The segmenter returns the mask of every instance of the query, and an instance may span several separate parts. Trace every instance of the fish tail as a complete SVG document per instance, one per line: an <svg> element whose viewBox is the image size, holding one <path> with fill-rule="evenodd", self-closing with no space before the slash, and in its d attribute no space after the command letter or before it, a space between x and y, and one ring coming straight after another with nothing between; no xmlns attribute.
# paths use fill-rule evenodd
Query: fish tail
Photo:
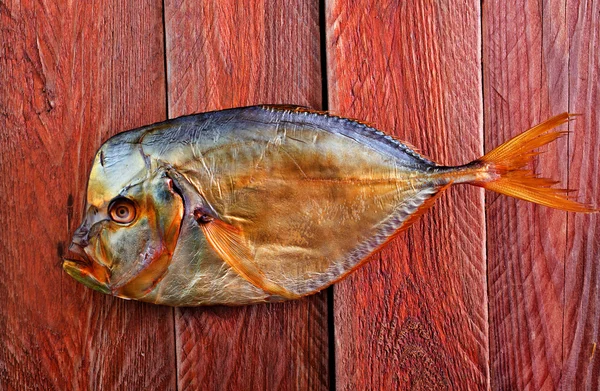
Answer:
<svg viewBox="0 0 600 391"><path fill-rule="evenodd" d="M587 205L568 198L568 193L573 190L551 187L559 182L546 178L538 177L531 168L526 167L539 152L533 151L536 149L554 141L569 132L554 129L574 118L574 114L562 113L524 132L499 146L475 161L464 166L459 167L452 173L448 173L450 177L456 177L455 183L467 183L485 188L506 195L565 211L589 213L600 211Z"/></svg>

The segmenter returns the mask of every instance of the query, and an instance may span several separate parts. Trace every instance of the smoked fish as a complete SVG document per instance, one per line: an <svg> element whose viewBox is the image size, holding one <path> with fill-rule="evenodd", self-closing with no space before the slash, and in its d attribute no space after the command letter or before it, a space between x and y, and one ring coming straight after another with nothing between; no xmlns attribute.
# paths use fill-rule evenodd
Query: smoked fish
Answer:
<svg viewBox="0 0 600 391"><path fill-rule="evenodd" d="M78 281L94 289L123 298L173 306L236 305L294 299L320 291L351 273L388 241L411 224L434 203L435 198L452 185L470 184L553 208L575 212L597 212L592 207L567 198L566 191L552 187L555 182L535 176L527 167L537 149L566 133L554 129L573 118L564 112L504 143L477 160L461 166L444 166L433 162L401 142L361 122L299 107L262 105L190 115L120 133L105 142L95 156L89 178L83 224L75 231L69 254L63 261L64 270Z"/></svg>

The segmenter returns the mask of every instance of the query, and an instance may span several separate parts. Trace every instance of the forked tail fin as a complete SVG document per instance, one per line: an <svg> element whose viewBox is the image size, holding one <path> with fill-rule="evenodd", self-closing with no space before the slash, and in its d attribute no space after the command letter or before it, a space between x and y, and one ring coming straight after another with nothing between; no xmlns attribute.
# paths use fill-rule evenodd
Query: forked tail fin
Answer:
<svg viewBox="0 0 600 391"><path fill-rule="evenodd" d="M496 192L550 207L566 211L590 213L600 211L592 207L575 201L566 197L569 190L551 187L558 182L546 178L536 177L532 170L524 167L540 152L533 152L536 149L553 141L569 132L554 129L558 126L567 122L575 116L564 112L530 129L499 146L471 164L464 166L463 170L474 174L473 179L467 182Z"/></svg>

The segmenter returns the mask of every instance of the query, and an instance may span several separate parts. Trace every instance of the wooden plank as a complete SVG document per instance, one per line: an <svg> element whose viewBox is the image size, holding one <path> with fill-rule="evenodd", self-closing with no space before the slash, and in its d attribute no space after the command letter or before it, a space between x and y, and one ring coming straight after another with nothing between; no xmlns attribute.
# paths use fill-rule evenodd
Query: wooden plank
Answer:
<svg viewBox="0 0 600 391"><path fill-rule="evenodd" d="M565 311L563 321L563 373L561 381L562 389L600 390L600 333L598 321L600 316L600 217L575 214L568 214L568 226L567 257L565 263ZM570 136L569 144L569 188L579 188L578 197L600 206L600 117L598 111L600 104L600 62L597 49L600 44L600 6L598 2L568 0L566 8L567 12L569 48L569 111L583 114L570 127L573 132Z"/></svg>
<svg viewBox="0 0 600 391"><path fill-rule="evenodd" d="M172 310L114 298L93 291L76 282L62 271L61 257L80 221L88 173L93 155L104 139L119 131L166 118L161 1L140 3L35 1L0 2L1 45L0 50L0 200L2 207L0 214L0 295L3 299L0 321L0 388L57 390L78 389L175 389L173 319Z"/></svg>
<svg viewBox="0 0 600 391"><path fill-rule="evenodd" d="M397 238L365 267L334 287L336 384L339 389L486 389L489 382L484 213L482 192L474 188L457 186L441 197L431 211L408 231ZM434 160L447 164L462 164L479 157L482 152L482 117L481 94L479 2L427 1L374 3L370 1L359 0L351 2L333 1L327 3L327 47L331 110L342 115L363 119L379 128L415 145Z"/></svg>
<svg viewBox="0 0 600 391"><path fill-rule="evenodd" d="M261 103L293 103L319 108L321 95L319 47L318 1L303 0L273 4L267 1L255 1L240 7L236 1L206 0L200 2L188 0L166 0L166 8L169 114L173 117L189 113ZM180 389L328 389L327 301L323 294L289 303L232 308L191 308L176 310L178 377Z"/></svg>
<svg viewBox="0 0 600 391"><path fill-rule="evenodd" d="M490 311L490 348L492 383L493 389L558 389L562 372L562 351L566 239L573 231L567 229L567 217L566 213L491 194L487 198L487 216ZM499 0L484 3L483 15L485 136L487 150L549 117L568 110L568 44L564 1L551 1L543 3ZM535 163L536 172L567 184L567 140L563 139L544 149L545 153Z"/></svg>

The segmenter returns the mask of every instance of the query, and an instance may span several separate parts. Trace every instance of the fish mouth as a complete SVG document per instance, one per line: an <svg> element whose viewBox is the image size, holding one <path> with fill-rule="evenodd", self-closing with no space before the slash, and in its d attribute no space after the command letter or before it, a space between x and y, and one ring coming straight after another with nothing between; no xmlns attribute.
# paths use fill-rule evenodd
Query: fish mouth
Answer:
<svg viewBox="0 0 600 391"><path fill-rule="evenodd" d="M106 294L113 294L108 283L108 278L109 274L106 268L96 262L85 252L84 248L76 243L72 243L66 255L63 259L63 269L74 279L88 287Z"/></svg>

